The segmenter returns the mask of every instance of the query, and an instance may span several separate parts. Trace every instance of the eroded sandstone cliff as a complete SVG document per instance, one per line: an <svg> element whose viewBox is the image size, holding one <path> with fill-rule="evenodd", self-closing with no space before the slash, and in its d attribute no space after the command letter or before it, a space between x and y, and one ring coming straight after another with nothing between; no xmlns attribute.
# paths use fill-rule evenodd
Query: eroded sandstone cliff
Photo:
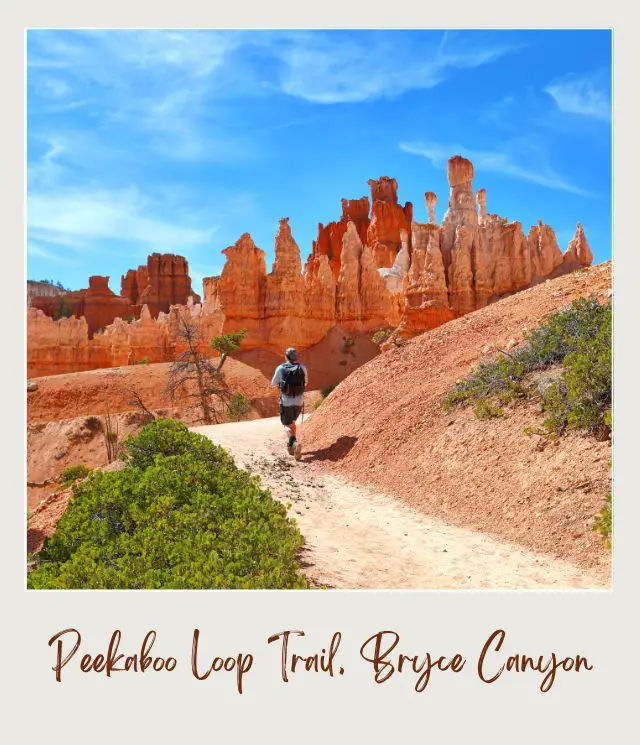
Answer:
<svg viewBox="0 0 640 745"><path fill-rule="evenodd" d="M75 317L53 321L59 298L34 298L28 315L29 375L131 364L140 360L165 361L175 353L171 320L180 312L189 312L200 326L205 340L219 333L246 329L243 350L262 348L279 353L292 344L302 350L321 342L334 326L351 335L383 327L397 328L395 335L409 337L482 307L501 297L591 264L592 254L580 222L564 255L552 228L540 221L525 235L521 224L487 212L487 190L473 191L473 164L459 155L448 161L449 204L440 226L435 219L436 193L425 192L428 223L414 222L412 203L399 204L396 180L386 177L369 181L371 197L342 201L341 220L321 225L303 271L300 251L286 217L281 220L275 239L275 258L271 273L267 273L265 254L247 232L222 252L227 259L220 276L203 279L204 303L192 292L186 259L170 254L150 256L146 266L130 271L122 278L122 297L110 292L106 277L91 277L89 289L63 295Z"/></svg>
<svg viewBox="0 0 640 745"><path fill-rule="evenodd" d="M128 365L170 361L175 358L177 345L175 333L177 316L181 313L189 315L200 328L201 338L200 349L203 353L213 355L207 344L210 339L221 333L223 322L222 315L205 311L202 305L190 303L185 306L172 306L168 315L162 312L154 319L147 307L143 306L139 318L128 322L119 318L91 337L86 319L72 317L55 320L36 308L27 308L27 376L32 377Z"/></svg>
<svg viewBox="0 0 640 745"><path fill-rule="evenodd" d="M200 297L192 291L187 259L179 255L154 253L148 257L146 265L139 266L137 270L129 270L121 279L121 296L127 298L136 311L135 315L139 315L142 306L146 305L152 316L156 318L159 312L168 312L171 305L180 304L186 304L191 297L196 303L200 302Z"/></svg>
<svg viewBox="0 0 640 745"><path fill-rule="evenodd" d="M199 303L201 298L192 291L187 261L184 257L171 254L152 253L148 258L146 265L139 266L137 270L130 270L121 277L121 295L116 295L109 287L109 277L93 276L89 278L89 288L63 293L56 296L49 293L31 296L29 304L54 319L71 316L86 319L90 340L98 330L104 329L118 318L128 320L139 317L144 305L155 319L160 312L168 313L171 305L185 304L190 300Z"/></svg>

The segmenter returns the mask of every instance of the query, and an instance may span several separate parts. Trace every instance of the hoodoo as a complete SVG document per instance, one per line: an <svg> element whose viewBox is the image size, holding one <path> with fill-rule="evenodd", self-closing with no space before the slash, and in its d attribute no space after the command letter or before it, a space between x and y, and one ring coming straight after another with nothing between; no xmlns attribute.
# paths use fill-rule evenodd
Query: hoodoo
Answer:
<svg viewBox="0 0 640 745"><path fill-rule="evenodd" d="M139 266L137 270L130 270L121 279L121 295L129 300L132 306L137 306L138 314L143 305L147 306L153 317L157 317L159 312L168 312L171 305L178 304L186 304L191 297L196 303L200 301L200 297L191 290L191 281L188 271L188 263L184 257L171 254L152 253L148 258L146 265Z"/></svg>
<svg viewBox="0 0 640 745"><path fill-rule="evenodd" d="M28 355L29 375L123 364L143 354L153 360L171 358L170 315L187 304L194 319L220 334L246 328L243 350L263 348L280 354L284 347L294 345L301 351L322 341L334 326L349 335L367 332L380 327L398 327L395 333L408 338L532 285L590 265L593 257L581 224L563 255L552 228L540 221L525 235L521 224L487 212L487 190L473 191L473 163L458 155L448 162L449 204L440 226L435 218L436 193L425 192L428 223L414 221L412 203L399 204L397 180L385 176L370 180L371 198L343 199L341 219L320 226L303 271L300 251L286 217L281 220L275 241L275 259L271 273L267 273L264 251L257 247L247 232L223 252L227 260L220 276L203 280L204 303L192 290L185 258L171 254L152 254L145 265L123 275L121 297L108 290L108 278L92 276L88 289L52 297L32 297L28 320ZM55 319L62 301L75 318L85 318L85 325ZM129 324L114 319L141 318ZM39 310L51 317L46 322Z"/></svg>

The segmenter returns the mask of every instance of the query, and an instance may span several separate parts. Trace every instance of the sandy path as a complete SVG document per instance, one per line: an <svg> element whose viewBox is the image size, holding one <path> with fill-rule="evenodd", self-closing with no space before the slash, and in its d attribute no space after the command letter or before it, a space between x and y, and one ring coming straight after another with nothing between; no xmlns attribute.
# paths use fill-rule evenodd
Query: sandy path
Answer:
<svg viewBox="0 0 640 745"><path fill-rule="evenodd" d="M589 573L568 563L535 553L471 530L453 526L408 507L391 497L320 472L312 466L307 455L298 463L287 454L280 424L276 417L251 421L193 428L232 452L238 464L259 475L274 497L291 505L291 512L306 540L303 558L306 574L314 584L343 589L382 588L448 589L511 588L572 588L607 587L607 579L594 572Z"/></svg>

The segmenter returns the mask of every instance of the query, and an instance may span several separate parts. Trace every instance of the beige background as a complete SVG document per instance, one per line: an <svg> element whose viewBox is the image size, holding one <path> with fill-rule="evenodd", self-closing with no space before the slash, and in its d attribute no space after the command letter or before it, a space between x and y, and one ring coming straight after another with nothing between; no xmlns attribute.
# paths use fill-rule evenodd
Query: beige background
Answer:
<svg viewBox="0 0 640 745"><path fill-rule="evenodd" d="M631 742L637 702L637 642L630 629L637 624L638 494L638 368L637 291L639 271L637 226L638 114L638 19L619 2L602 3L594 13L582 2L536 2L534 6L491 2L457 2L448 9L424 3L388 3L377 11L371 3L325 1L306 11L301 2L247 2L222 10L210 2L159 3L112 0L103 4L58 0L4 5L0 49L2 68L2 200L3 322L2 411L3 536L2 699L6 713L0 725L9 742L84 743L197 741L202 742L371 742L420 741L500 743ZM25 592L24 587L24 424L25 390L23 289L24 283L23 190L23 44L25 27L119 26L386 27L615 27L615 333L615 563L613 592L154 592ZM123 629L122 652L134 654L148 628L158 630L155 652L179 658L175 673L118 674L111 679L66 668L62 684L55 683L48 638L68 625L80 629L88 652L103 652L113 629ZM475 675L476 658L486 637L499 626L507 630L506 653L586 655L596 668L590 673L561 673L550 693L540 694L538 675L503 675L494 685L484 685ZM401 633L401 651L407 654L465 654L468 666L461 674L435 673L425 693L414 693L412 675L396 676L382 686L373 684L371 668L358 656L361 643L382 628ZM338 660L347 671L342 678L299 673L285 686L279 678L279 650L266 644L267 636L287 628L306 630L308 636L295 645L301 655L326 646L334 630L344 633ZM209 655L251 652L257 657L240 697L230 674L198 683L189 672L192 628L201 628L203 651Z"/></svg>

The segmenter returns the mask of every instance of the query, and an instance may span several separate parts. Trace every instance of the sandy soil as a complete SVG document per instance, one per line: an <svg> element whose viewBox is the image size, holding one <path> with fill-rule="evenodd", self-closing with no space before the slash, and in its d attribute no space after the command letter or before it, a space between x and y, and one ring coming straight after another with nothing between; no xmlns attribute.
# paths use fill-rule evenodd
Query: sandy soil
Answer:
<svg viewBox="0 0 640 745"><path fill-rule="evenodd" d="M470 528L603 574L610 573L611 553L591 527L611 490L611 442L597 442L594 437L571 434L553 442L539 436L526 434L527 427L540 427L543 417L539 404L506 406L503 418L479 421L469 409L457 409L448 415L441 404L447 391L479 361L517 344L525 330L537 327L550 312L566 306L576 297L592 295L604 303L611 298L611 267L608 263L540 284L414 338L403 347L383 353L354 372L326 398L309 424L306 438L325 456L320 464L325 471L390 494L420 512L466 528Z"/></svg>
<svg viewBox="0 0 640 745"><path fill-rule="evenodd" d="M315 585L341 589L374 588L457 589L468 588L567 588L606 587L607 573L585 570L573 565L429 516L377 490L354 484L320 470L318 463L331 456L331 452L314 450L305 440L305 424L302 428L303 458L297 463L286 451L284 438L278 417L253 421L194 428L232 452L238 464L259 475L274 497L290 505L290 514L297 522L307 542L302 557L306 573Z"/></svg>
<svg viewBox="0 0 640 745"><path fill-rule="evenodd" d="M136 410L136 406L131 403L131 391L137 391L148 408L168 412L176 408L183 409L193 407L193 400L183 395L172 402L164 394L170 362L144 365L137 365L31 378L37 385L37 389L27 394L27 422L36 422L71 419L84 415L101 415L108 409L111 413ZM278 393L270 387L270 380L261 371L234 359L227 359L224 368L225 380L232 390L241 392L249 398L256 417L276 415L278 408Z"/></svg>

